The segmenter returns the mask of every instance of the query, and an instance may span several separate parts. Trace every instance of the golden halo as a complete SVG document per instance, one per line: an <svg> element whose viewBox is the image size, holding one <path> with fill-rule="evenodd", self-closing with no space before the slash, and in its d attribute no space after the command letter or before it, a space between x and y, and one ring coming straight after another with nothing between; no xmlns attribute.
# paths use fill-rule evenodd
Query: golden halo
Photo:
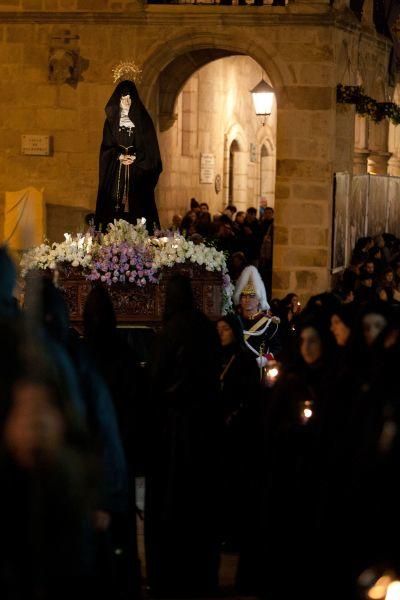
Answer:
<svg viewBox="0 0 400 600"><path fill-rule="evenodd" d="M136 83L141 81L142 69L133 61L122 61L115 66L112 70L114 83L116 83L125 80L131 80Z"/></svg>

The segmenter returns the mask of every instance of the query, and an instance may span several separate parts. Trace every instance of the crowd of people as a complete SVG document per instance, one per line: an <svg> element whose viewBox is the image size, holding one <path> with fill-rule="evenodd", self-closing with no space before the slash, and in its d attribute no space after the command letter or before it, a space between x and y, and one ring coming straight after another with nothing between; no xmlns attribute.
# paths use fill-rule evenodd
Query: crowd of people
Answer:
<svg viewBox="0 0 400 600"><path fill-rule="evenodd" d="M148 377L143 380L143 368L123 330L118 329L111 300L104 287L93 287L85 304L83 337L70 326L66 300L48 277L29 277L22 309L13 296L17 271L5 248L0 248L0 475L2 486L0 497L0 598L13 600L88 597L115 599L141 598L144 577L151 598L205 598L218 594L221 552L237 553L236 592L265 599L294 597L354 599L373 594L374 585L388 585L400 572L397 538L400 528L397 504L397 471L400 465L400 417L396 365L400 355L400 314L397 309L398 243L391 235L359 240L350 264L334 291L313 296L302 310L295 293L271 302L248 245L242 251L245 259L235 275L234 311L213 323L196 307L189 279L179 274L168 283L163 322L149 349ZM139 474L146 476L145 521L146 576L137 552L135 478ZM235 227L221 216L216 230ZM246 234L250 239L265 243L259 233ZM269 235L261 221L254 230ZM244 216L245 228L250 229L251 218Z"/></svg>
<svg viewBox="0 0 400 600"><path fill-rule="evenodd" d="M274 208L265 206L259 216L256 208L251 207L244 211L238 211L234 204L229 204L223 211L212 216L208 204L204 202L200 203L193 197L190 202L191 208L183 217L177 214L172 218L171 229L179 231L193 241L199 243L203 241L214 244L217 249L225 252L228 258L228 268L234 283L245 266L251 264L256 266L259 270L269 295L271 291L272 273L272 255L274 228Z"/></svg>

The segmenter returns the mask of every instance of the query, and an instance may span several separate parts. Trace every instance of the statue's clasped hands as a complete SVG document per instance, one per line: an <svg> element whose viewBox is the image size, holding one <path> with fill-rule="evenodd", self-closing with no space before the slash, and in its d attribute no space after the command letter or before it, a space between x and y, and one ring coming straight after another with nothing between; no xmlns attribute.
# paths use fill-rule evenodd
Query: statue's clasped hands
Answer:
<svg viewBox="0 0 400 600"><path fill-rule="evenodd" d="M132 155L125 154L121 154L119 157L119 159L122 165L127 166L131 165L136 160L136 156Z"/></svg>

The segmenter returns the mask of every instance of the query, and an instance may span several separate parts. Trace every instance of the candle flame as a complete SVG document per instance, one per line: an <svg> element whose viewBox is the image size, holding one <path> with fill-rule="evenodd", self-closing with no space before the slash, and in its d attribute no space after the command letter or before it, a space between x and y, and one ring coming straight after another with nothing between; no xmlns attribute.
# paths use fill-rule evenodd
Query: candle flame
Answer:
<svg viewBox="0 0 400 600"><path fill-rule="evenodd" d="M274 367L268 370L268 377L273 378L277 377L279 370L275 367Z"/></svg>
<svg viewBox="0 0 400 600"><path fill-rule="evenodd" d="M400 600L400 581L394 581L389 584L387 588L385 600Z"/></svg>

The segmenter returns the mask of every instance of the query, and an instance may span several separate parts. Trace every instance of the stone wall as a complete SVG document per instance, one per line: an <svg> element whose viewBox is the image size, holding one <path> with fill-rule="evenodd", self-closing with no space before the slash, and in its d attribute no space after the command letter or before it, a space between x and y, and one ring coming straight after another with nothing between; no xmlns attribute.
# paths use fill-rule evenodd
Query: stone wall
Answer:
<svg viewBox="0 0 400 600"><path fill-rule="evenodd" d="M158 122L158 105L163 101L162 142L164 163L168 166L171 147L165 147L163 136L172 138L178 97L186 82L199 68L221 56L242 54L251 57L265 71L276 91L277 101L276 164L276 239L274 259L274 287L278 296L295 289L303 297L329 287L331 213L333 172L338 168L351 170L354 144L354 117L336 110L335 85L341 80L344 41L355 71L358 67L360 47L365 43L378 64L387 65L390 44L370 30L364 30L343 4L342 12L334 11L327 2L292 2L287 7L175 6L144 6L132 0L0 0L0 76L4 84L0 90L0 208L6 192L32 186L44 188L45 202L54 205L94 209L97 185L97 164L105 104L113 89L110 77L111 67L121 59L133 58L144 67L140 94ZM75 87L48 82L48 63L50 48L61 43L64 37L78 49L84 65L82 80ZM49 157L23 157L20 150L21 136L24 132L53 135L55 152ZM166 193L169 184L162 179L160 205L167 215L176 209L174 196ZM253 201L254 188L246 198ZM161 85L163 72L169 76ZM369 73L370 61L363 67ZM263 144L257 133L257 145Z"/></svg>

